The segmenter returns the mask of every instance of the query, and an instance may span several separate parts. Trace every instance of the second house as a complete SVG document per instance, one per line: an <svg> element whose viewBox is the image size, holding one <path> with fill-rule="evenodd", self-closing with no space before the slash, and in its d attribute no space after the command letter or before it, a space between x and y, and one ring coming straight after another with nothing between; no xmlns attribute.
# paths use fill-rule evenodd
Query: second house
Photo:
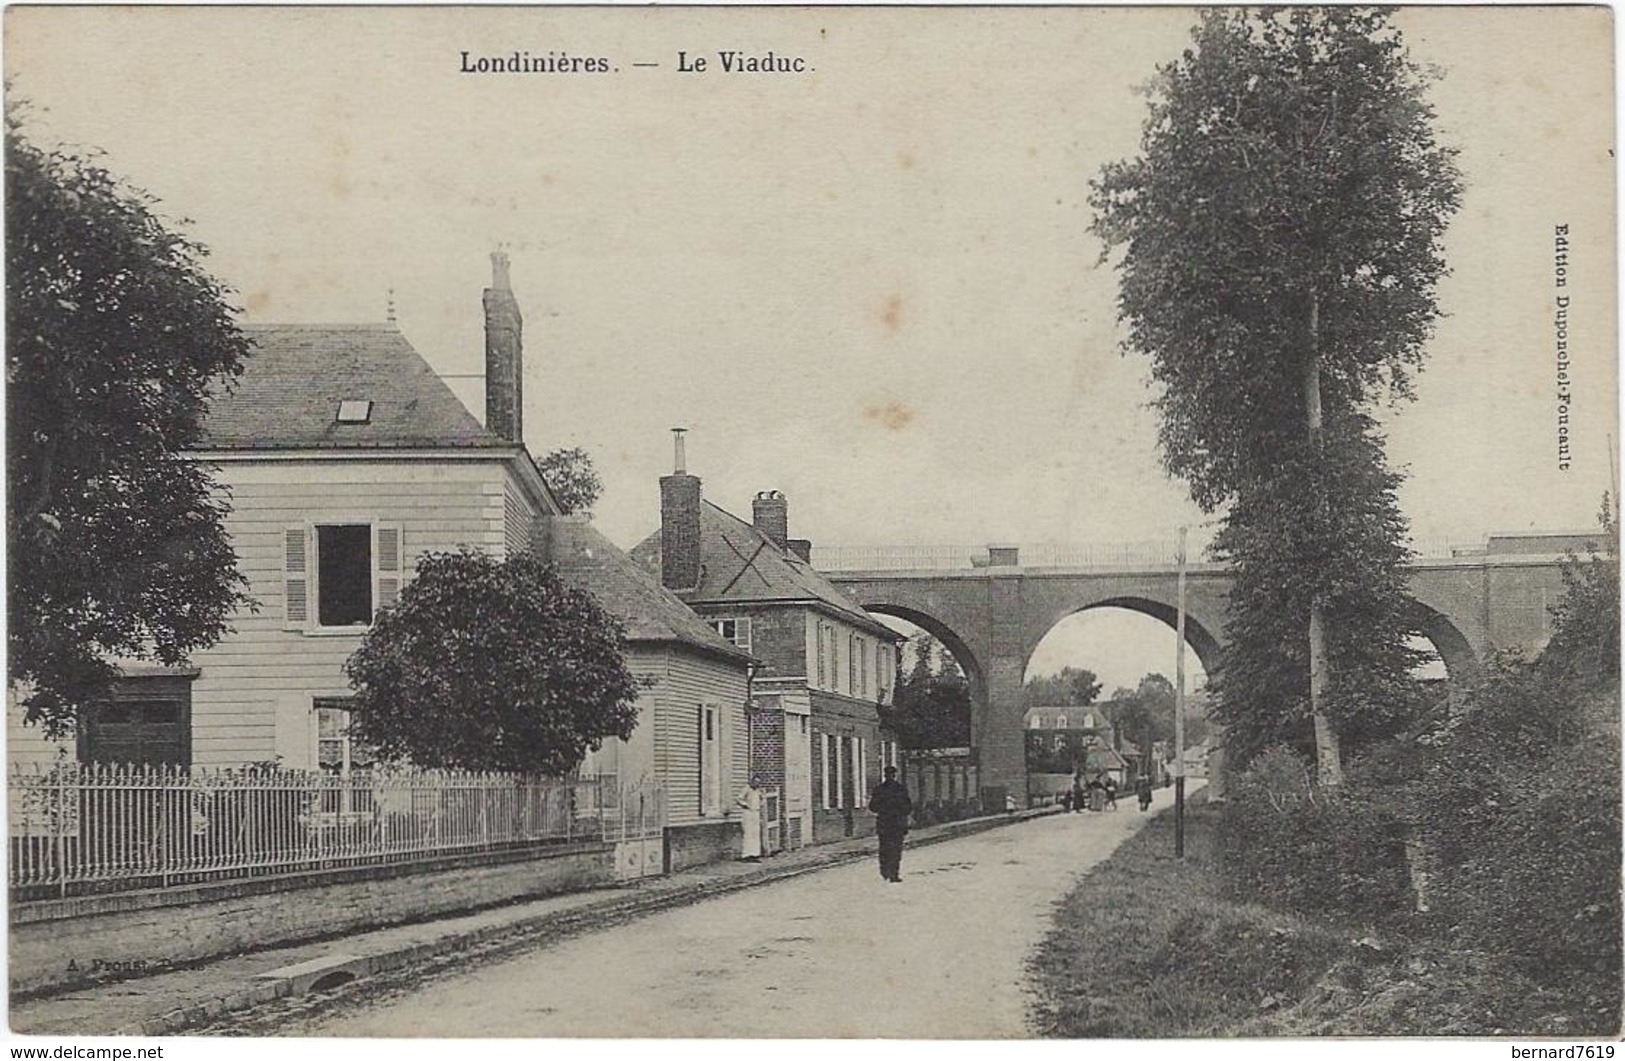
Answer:
<svg viewBox="0 0 1625 1061"><path fill-rule="evenodd" d="M898 645L906 639L865 612L810 565L811 542L788 538L788 500L776 490L756 494L750 523L703 499L700 479L686 472L681 431L677 433L675 472L660 479L662 526L634 549L632 555L729 641L759 661L752 683L749 729L751 773L763 787L781 798L770 802L770 817L777 818L779 844L787 848L874 832L871 816L865 811L869 791L881 780L883 767L898 765L898 747L881 725L881 709L890 706L896 681Z"/></svg>

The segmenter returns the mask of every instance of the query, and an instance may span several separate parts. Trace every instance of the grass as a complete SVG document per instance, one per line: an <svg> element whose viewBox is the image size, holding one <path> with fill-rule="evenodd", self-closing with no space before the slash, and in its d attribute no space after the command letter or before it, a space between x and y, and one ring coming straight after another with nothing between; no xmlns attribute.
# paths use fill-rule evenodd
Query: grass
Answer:
<svg viewBox="0 0 1625 1061"><path fill-rule="evenodd" d="M1186 858L1173 858L1174 816L1164 813L1127 841L1057 906L1052 930L1031 959L1030 970L1039 994L1034 1014L1036 1030L1044 1036L1085 1038L1224 1036L1243 1021L1300 996L1354 945L1339 933L1257 905L1236 903L1225 896L1218 876L1214 843L1216 812L1197 795L1186 816Z"/></svg>
<svg viewBox="0 0 1625 1061"><path fill-rule="evenodd" d="M1186 859L1173 859L1173 816L1163 814L1125 843L1057 906L1051 931L1028 964L1037 995L1032 1018L1039 1035L1068 1038L1170 1038L1304 1036L1573 1035L1600 1032L1564 1015L1573 1011L1489 954L1454 951L1420 933L1378 932L1362 926L1296 916L1235 896L1220 877L1216 846L1218 810L1207 806L1199 793L1186 817Z"/></svg>

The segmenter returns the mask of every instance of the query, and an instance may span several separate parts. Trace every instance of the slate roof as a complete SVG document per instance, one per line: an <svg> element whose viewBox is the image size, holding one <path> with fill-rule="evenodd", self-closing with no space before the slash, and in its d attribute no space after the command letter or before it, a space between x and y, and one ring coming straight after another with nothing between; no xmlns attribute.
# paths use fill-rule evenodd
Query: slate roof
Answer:
<svg viewBox="0 0 1625 1061"><path fill-rule="evenodd" d="M629 641L677 643L712 654L725 656L743 665L753 658L720 636L676 596L581 517L567 516L551 520L550 556L567 582L592 594L607 610L625 622Z"/></svg>
<svg viewBox="0 0 1625 1061"><path fill-rule="evenodd" d="M516 445L484 429L393 324L372 325L248 325L242 329L255 345L233 390L215 395L210 401L202 447L219 449L512 448ZM337 423L339 402L358 399L373 402L366 423Z"/></svg>
<svg viewBox="0 0 1625 1061"><path fill-rule="evenodd" d="M795 603L825 606L854 624L898 642L906 638L876 620L795 553L780 547L753 526L708 501L701 500L701 575L698 589L684 592L681 598L691 605L730 603ZM661 557L661 535L658 530L632 549L632 558L659 578Z"/></svg>

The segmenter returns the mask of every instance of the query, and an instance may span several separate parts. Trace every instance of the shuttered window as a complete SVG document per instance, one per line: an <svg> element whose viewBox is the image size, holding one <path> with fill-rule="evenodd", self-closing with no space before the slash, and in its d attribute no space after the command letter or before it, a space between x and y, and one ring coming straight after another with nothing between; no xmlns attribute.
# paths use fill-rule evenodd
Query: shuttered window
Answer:
<svg viewBox="0 0 1625 1061"><path fill-rule="evenodd" d="M358 522L285 527L283 538L285 625L287 629L368 627L379 609L396 603L404 577L403 533L399 524Z"/></svg>
<svg viewBox="0 0 1625 1061"><path fill-rule="evenodd" d="M374 610L392 606L396 601L400 592L402 563L401 550L401 530L398 525L386 524L375 524L373 528L374 544L373 550L375 591L374 598Z"/></svg>
<svg viewBox="0 0 1625 1061"><path fill-rule="evenodd" d="M304 627L309 621L309 534L307 528L300 526L287 528L284 535L285 593L285 626L293 628Z"/></svg>
<svg viewBox="0 0 1625 1061"><path fill-rule="evenodd" d="M823 778L824 808L829 809L840 809L843 805L841 799L842 792L839 747L839 738L832 734L824 734L821 739L823 750Z"/></svg>

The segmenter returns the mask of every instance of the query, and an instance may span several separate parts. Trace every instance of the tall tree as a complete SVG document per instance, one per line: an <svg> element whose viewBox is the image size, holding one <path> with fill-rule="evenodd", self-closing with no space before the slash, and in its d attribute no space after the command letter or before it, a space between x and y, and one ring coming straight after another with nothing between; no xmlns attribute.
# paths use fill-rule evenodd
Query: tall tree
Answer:
<svg viewBox="0 0 1625 1061"><path fill-rule="evenodd" d="M625 667L623 626L588 594L562 583L552 566L525 552L500 561L479 552L424 555L393 607L383 610L344 669L356 691L352 704L352 734L384 758L426 766L564 775L605 739L628 737L637 721L638 680Z"/></svg>
<svg viewBox="0 0 1625 1061"><path fill-rule="evenodd" d="M109 657L149 659L172 665L220 638L233 611L248 602L223 521L229 507L206 467L185 456L201 439L206 395L238 374L250 346L236 326L228 291L201 268L205 249L168 229L153 211L154 199L128 187L96 161L38 148L23 136L15 113L7 115L6 142L8 651L9 679L23 692L27 717L60 736L84 706L106 696L117 674Z"/></svg>
<svg viewBox="0 0 1625 1061"><path fill-rule="evenodd" d="M1121 247L1119 311L1129 329L1128 348L1151 359L1165 466L1189 482L1193 499L1209 512L1232 506L1215 552L1238 566L1238 594L1232 596L1232 640L1215 681L1218 714L1232 724L1265 702L1311 727L1323 780L1340 780L1341 736L1382 722L1391 707L1373 701L1400 683L1409 666L1400 565L1404 525L1368 407L1384 394L1406 398L1437 316L1436 285L1446 271L1440 240L1461 193L1453 150L1436 142L1426 84L1387 11L1327 7L1208 12L1193 31L1193 47L1158 71L1138 158L1108 165L1093 183L1094 229L1110 252ZM1271 613L1289 643L1265 659Z"/></svg>
<svg viewBox="0 0 1625 1061"><path fill-rule="evenodd" d="M908 642L914 651L914 659L907 676L909 681L922 686L933 676L941 645L932 634L923 631Z"/></svg>

